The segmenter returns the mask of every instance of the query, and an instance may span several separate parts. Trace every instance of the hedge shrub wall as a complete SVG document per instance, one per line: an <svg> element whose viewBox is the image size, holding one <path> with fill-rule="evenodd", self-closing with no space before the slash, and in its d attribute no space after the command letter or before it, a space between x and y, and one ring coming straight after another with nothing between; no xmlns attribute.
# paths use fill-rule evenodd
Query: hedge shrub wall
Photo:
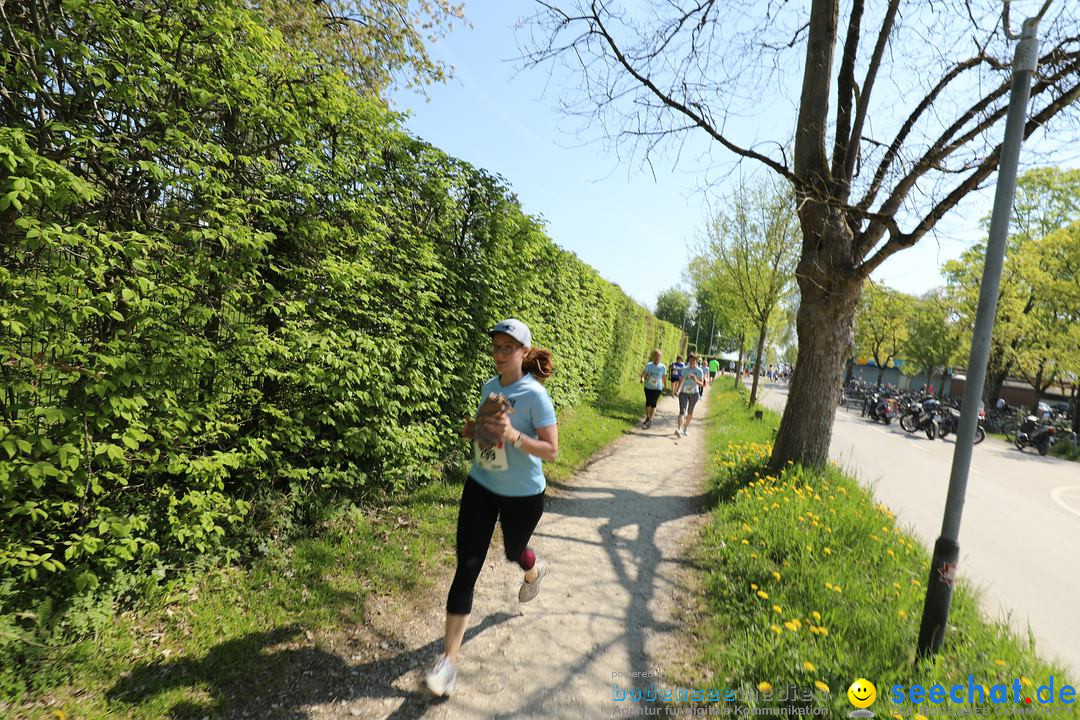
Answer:
<svg viewBox="0 0 1080 720"><path fill-rule="evenodd" d="M536 343L554 351L558 372L548 385L558 407L597 401L632 382L654 346L673 356L682 340L680 330L659 321L579 259L555 246L538 221L524 214L505 182L404 133L398 118L376 99L359 96L341 73L290 47L256 13L226 0L68 0L61 4L34 0L35 12L15 6L0 29L0 67L6 88L0 107L0 655L26 628L11 613L34 607L33 622L47 623L45 604L87 594L122 570L154 578L226 542L272 537L282 516L301 523L326 503L382 491L401 492L438 475L464 452L455 430L491 371L486 327L507 315L531 324Z"/></svg>

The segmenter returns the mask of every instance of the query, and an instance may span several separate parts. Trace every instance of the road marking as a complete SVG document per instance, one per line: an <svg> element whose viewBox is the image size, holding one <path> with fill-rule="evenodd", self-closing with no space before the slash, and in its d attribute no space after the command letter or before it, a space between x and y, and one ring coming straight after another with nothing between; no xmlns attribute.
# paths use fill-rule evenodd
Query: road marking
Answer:
<svg viewBox="0 0 1080 720"><path fill-rule="evenodd" d="M981 476L982 472L979 470L974 468L970 468L970 472L976 474L980 474Z"/></svg>
<svg viewBox="0 0 1080 720"><path fill-rule="evenodd" d="M1051 498L1062 508L1071 513L1080 516L1080 486L1061 486L1053 489L1050 493ZM1069 504L1070 498L1074 504Z"/></svg>

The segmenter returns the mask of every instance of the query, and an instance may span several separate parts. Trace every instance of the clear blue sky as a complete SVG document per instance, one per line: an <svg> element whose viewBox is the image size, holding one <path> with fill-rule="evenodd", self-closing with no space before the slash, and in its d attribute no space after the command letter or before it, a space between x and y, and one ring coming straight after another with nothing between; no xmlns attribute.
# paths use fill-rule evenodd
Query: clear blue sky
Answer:
<svg viewBox="0 0 1080 720"><path fill-rule="evenodd" d="M705 137L692 138L677 169L671 159L655 163L655 177L638 163L619 159L612 148L574 135L574 124L557 110L559 73L546 69L520 71L514 24L533 9L532 3L479 0L465 4L465 14L471 28L459 27L430 47L433 56L455 66L456 77L445 85L430 87L428 102L419 94L399 93L393 98L396 109L411 113L406 125L410 131L453 155L506 178L527 213L546 219L548 233L558 245L576 254L641 303L652 308L659 292L674 285L688 286L683 278L691 247L702 232L708 212L702 186L704 175L687 160L712 149ZM936 234L889 259L873 278L905 292L919 293L942 283L938 269L943 261L957 256L981 235L979 218L989 213L992 199L988 192L968 200L940 225ZM708 191L713 201L727 189L721 184ZM783 126L790 126L796 111L792 108ZM744 165L744 174L757 169Z"/></svg>

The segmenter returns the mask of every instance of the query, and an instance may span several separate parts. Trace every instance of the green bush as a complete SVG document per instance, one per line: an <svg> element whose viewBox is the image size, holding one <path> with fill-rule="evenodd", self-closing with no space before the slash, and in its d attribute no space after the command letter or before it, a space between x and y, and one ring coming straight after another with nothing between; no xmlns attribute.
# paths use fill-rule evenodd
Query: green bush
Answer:
<svg viewBox="0 0 1080 720"><path fill-rule="evenodd" d="M460 415L474 405L479 384L491 372L486 327L514 315L531 324L537 344L553 349L558 369L549 386L557 407L596 402L636 376L653 346L676 353L682 333L655 318L573 255L558 248L500 180L408 135L379 99L361 96L342 73L291 46L257 13L227 0L175 0L134 4L115 0L69 0L59 9L37 0L11 10L0 30L0 63L6 91L0 118L0 657L33 647L25 633L47 640L78 621L64 612L112 596L118 576L167 577L173 569L226 547L248 549L308 526L336 501L407 490L461 463L465 450L456 433Z"/></svg>

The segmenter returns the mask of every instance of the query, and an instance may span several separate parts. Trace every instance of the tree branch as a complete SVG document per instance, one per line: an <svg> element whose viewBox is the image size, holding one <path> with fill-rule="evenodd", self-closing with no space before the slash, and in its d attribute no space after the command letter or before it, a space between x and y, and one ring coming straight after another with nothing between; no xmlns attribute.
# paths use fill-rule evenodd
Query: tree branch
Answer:
<svg viewBox="0 0 1080 720"><path fill-rule="evenodd" d="M837 78L837 106L836 123L832 163L832 174L836 186L833 191L841 199L846 201L849 193L849 176L845 175L847 148L852 120L852 108L853 96L856 92L854 74L864 5L863 0L855 0L852 6L840 69ZM863 103L860 97L859 104Z"/></svg>
<svg viewBox="0 0 1080 720"><path fill-rule="evenodd" d="M874 270L886 259L900 249L912 246L934 227L939 220L949 211L956 206L963 197L973 190L996 170L1000 159L1002 144L998 144L973 172L938 203L911 232L893 236L875 255L860 265L857 271L865 276ZM1024 129L1024 139L1029 138L1031 134L1059 112L1080 99L1080 84L1055 99L1027 122Z"/></svg>
<svg viewBox="0 0 1080 720"><path fill-rule="evenodd" d="M885 47L892 30L900 0L891 0L877 39L858 99L854 124L846 146L842 177L847 185L847 192L850 192L850 183L855 171L856 160L859 156L862 130L868 110L871 94L881 63ZM838 159L834 155L834 163Z"/></svg>
<svg viewBox="0 0 1080 720"><path fill-rule="evenodd" d="M641 73L628 59L604 24L597 9L598 0L593 0L590 5L592 14L584 19L595 26L595 30L590 28L589 34L598 34L613 54L617 62L642 86L664 105L689 118L695 126L700 128L726 148L740 156L758 161L794 183L798 184L798 179L788 168L768 157L747 148L742 147L732 142L712 125L700 111L696 111L687 104L679 101L660 89L651 79Z"/></svg>

